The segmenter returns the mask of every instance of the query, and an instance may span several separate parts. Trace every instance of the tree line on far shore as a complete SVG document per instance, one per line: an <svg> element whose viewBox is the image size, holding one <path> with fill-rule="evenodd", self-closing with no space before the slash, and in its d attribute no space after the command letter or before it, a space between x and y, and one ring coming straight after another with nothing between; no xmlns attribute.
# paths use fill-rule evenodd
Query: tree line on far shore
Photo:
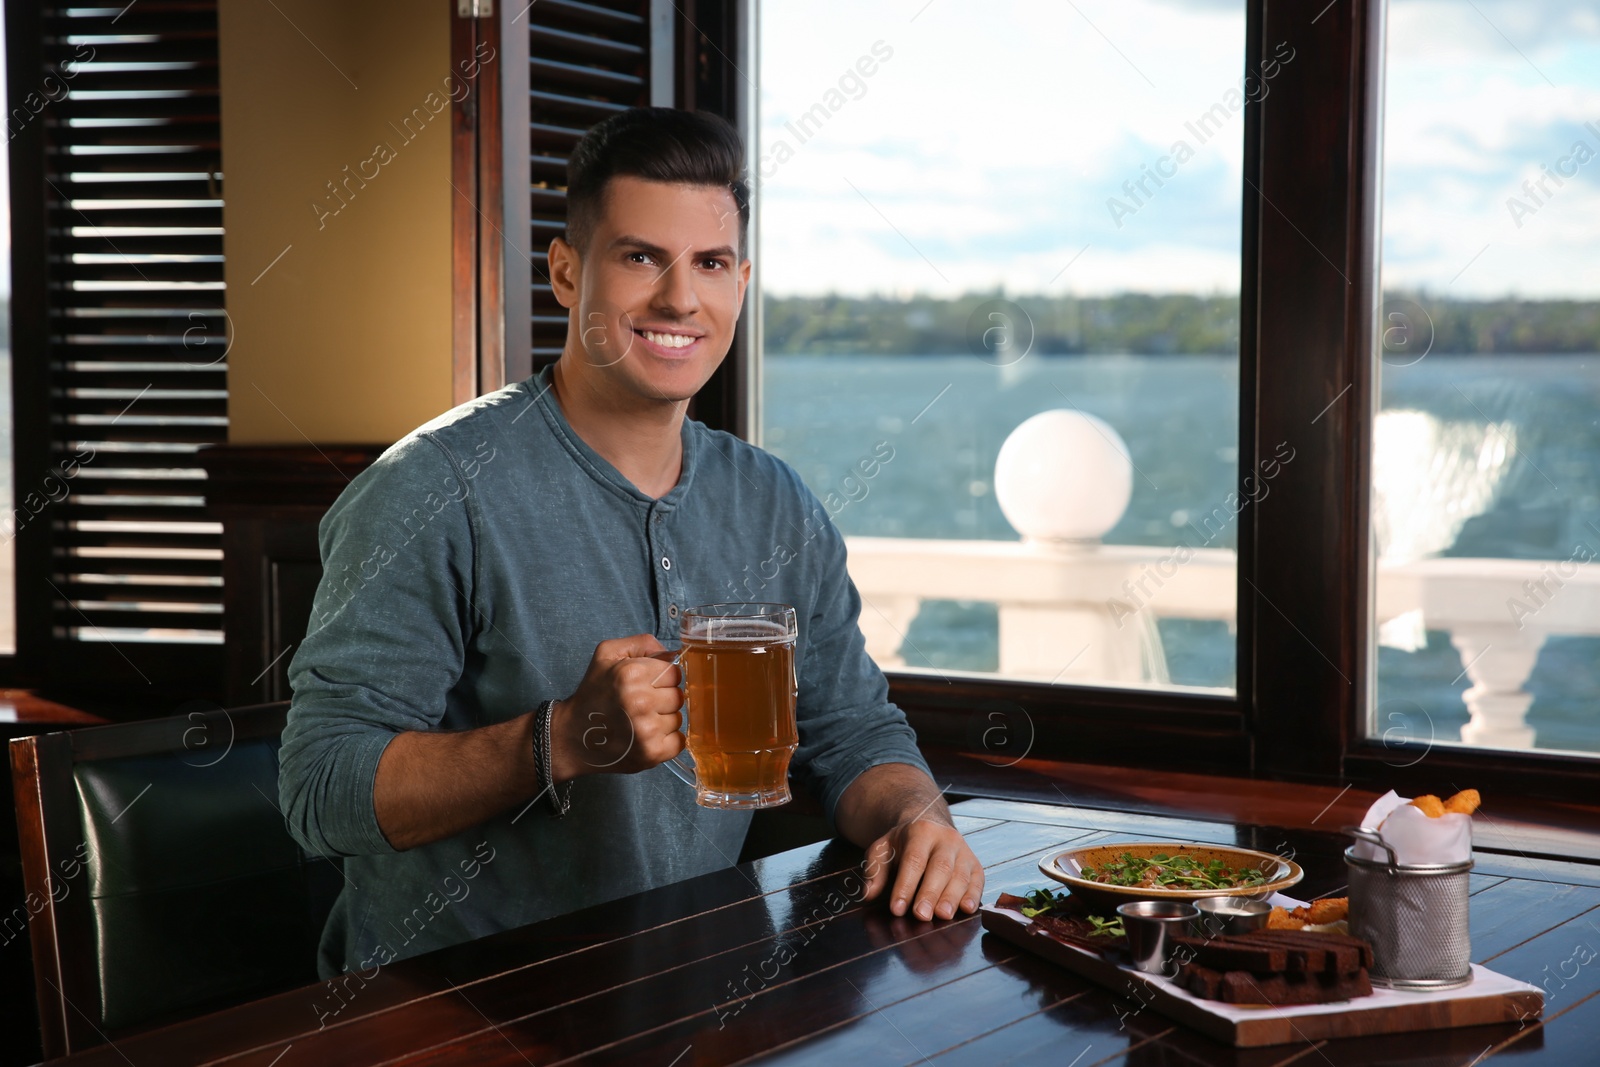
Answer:
<svg viewBox="0 0 1600 1067"><path fill-rule="evenodd" d="M979 351L1010 331L1011 343L1024 344L1032 333L1031 353L1057 355L1129 353L1161 355L1234 354L1239 346L1239 298L1235 295L1129 293L1094 297L1001 294L997 291L968 293L953 297L766 296L763 303L765 350L768 354L953 354ZM1546 300L1448 300L1425 293L1386 293L1383 328L1408 330L1407 347L1442 353L1477 354L1600 353L1600 301Z"/></svg>

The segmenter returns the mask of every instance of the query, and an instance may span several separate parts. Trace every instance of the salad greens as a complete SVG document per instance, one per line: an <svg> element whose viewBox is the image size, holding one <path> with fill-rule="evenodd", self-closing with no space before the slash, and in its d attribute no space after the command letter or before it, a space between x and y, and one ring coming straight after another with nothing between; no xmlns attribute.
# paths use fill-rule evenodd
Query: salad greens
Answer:
<svg viewBox="0 0 1600 1067"><path fill-rule="evenodd" d="M1081 867L1081 876L1088 880L1104 884L1129 887L1177 889L1214 889L1247 887L1263 884L1268 880L1266 872L1253 868L1230 868L1220 858L1204 863L1191 856L1158 854L1143 859L1125 852L1117 859L1102 864L1097 868L1086 864Z"/></svg>
<svg viewBox="0 0 1600 1067"><path fill-rule="evenodd" d="M1086 918L1094 926L1094 935L1105 936L1125 936L1126 933L1121 916L1108 920L1098 916L1091 915Z"/></svg>
<svg viewBox="0 0 1600 1067"><path fill-rule="evenodd" d="M1026 896L1027 903L1020 909L1024 917L1033 918L1058 906L1066 904L1070 899L1070 894L1065 891L1053 892L1047 888L1031 890ZM1126 935L1120 915L1109 919L1093 915L1083 917L1092 927L1092 935L1113 937Z"/></svg>
<svg viewBox="0 0 1600 1067"><path fill-rule="evenodd" d="M1066 903L1070 895L1064 891L1057 893L1047 888L1031 890L1026 896L1028 903L1021 910L1025 917L1031 918L1054 907Z"/></svg>

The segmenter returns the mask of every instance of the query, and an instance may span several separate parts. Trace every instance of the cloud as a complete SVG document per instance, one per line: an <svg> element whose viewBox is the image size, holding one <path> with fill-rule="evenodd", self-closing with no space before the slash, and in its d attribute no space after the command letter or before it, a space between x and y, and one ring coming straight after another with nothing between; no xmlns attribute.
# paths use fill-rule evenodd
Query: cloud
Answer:
<svg viewBox="0 0 1600 1067"><path fill-rule="evenodd" d="M1384 156L1384 286L1424 287L1451 295L1600 296L1600 272L1592 267L1600 226L1600 160L1583 168L1563 185L1551 185L1537 216L1516 218L1506 205L1526 179L1538 180L1582 139L1600 154L1600 135L1585 125L1600 127L1600 26L1572 4L1543 5L1538 20L1514 22L1508 5L1480 4L1482 16L1467 7L1412 0L1395 8L1390 21ZM1518 44L1513 48L1495 27Z"/></svg>
<svg viewBox="0 0 1600 1067"><path fill-rule="evenodd" d="M860 5L850 0L809 0L762 6L761 102L764 152L783 137L794 156L761 182L763 281L774 292L944 292L1003 284L1012 291L1214 290L1238 288L1243 121L1236 113L1202 146L1190 126L1238 85L1243 63L1243 4L1215 0L1079 0L1069 5L987 0L983 19L937 1L909 22L919 5ZM1383 214L1385 281L1459 294L1600 295L1592 248L1600 246L1600 159L1571 180L1518 228L1505 201L1568 151L1590 120L1600 125L1600 17L1588 3L1394 1L1390 8ZM860 93L801 143L783 122L806 111L879 40L893 51ZM1116 227L1106 204L1147 173L1182 138L1197 152ZM1064 275L1060 271L1087 243L1091 250Z"/></svg>
<svg viewBox="0 0 1600 1067"><path fill-rule="evenodd" d="M881 19L879 8L819 0L815 4L763 7L762 153L769 156L781 138L794 155L762 183L763 284L778 292L816 292L849 284L884 290L958 291L974 284L1040 291L1087 242L1110 251L1198 241L1207 260L1231 258L1237 279L1240 143L1236 136L1215 139L1120 232L1107 216L1106 200L1168 151L1190 121L1238 84L1243 51L1243 12L1176 15L1150 0L1052 5L996 0L983 21L935 4L915 21ZM842 71L880 39L893 50L859 100L851 100L803 143L784 122L809 109ZM1157 15L1171 32L1147 32ZM1076 267L1057 286L1075 285ZM1171 224L1188 231L1175 242Z"/></svg>
<svg viewBox="0 0 1600 1067"><path fill-rule="evenodd" d="M1408 56L1443 55L1473 58L1496 52L1554 52L1566 47L1574 40L1600 36L1600 16L1591 0L1541 0L1535 4L1519 0L1474 0L1474 4L1464 5L1457 0L1390 0L1388 26L1391 42L1397 33L1407 41Z"/></svg>

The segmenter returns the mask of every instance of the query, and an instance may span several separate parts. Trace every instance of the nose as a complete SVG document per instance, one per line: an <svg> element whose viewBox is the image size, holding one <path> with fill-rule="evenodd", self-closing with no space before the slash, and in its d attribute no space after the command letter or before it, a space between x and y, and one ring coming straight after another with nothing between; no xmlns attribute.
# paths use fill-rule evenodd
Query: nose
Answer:
<svg viewBox="0 0 1600 1067"><path fill-rule="evenodd" d="M684 318L701 309L694 283L693 264L689 262L690 253L687 248L663 269L658 279L654 296L654 310L674 318Z"/></svg>

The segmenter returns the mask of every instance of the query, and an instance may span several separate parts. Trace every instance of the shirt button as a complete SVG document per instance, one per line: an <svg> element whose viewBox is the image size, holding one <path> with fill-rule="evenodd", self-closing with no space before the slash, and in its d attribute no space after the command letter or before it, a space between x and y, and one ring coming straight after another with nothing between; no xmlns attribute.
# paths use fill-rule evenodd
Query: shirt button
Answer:
<svg viewBox="0 0 1600 1067"><path fill-rule="evenodd" d="M677 618L679 614L679 610L675 604L670 604L668 611L669 617L673 619Z"/></svg>
<svg viewBox="0 0 1600 1067"><path fill-rule="evenodd" d="M661 560L661 565L664 570L671 570L671 563L670 558L663 556Z"/></svg>

